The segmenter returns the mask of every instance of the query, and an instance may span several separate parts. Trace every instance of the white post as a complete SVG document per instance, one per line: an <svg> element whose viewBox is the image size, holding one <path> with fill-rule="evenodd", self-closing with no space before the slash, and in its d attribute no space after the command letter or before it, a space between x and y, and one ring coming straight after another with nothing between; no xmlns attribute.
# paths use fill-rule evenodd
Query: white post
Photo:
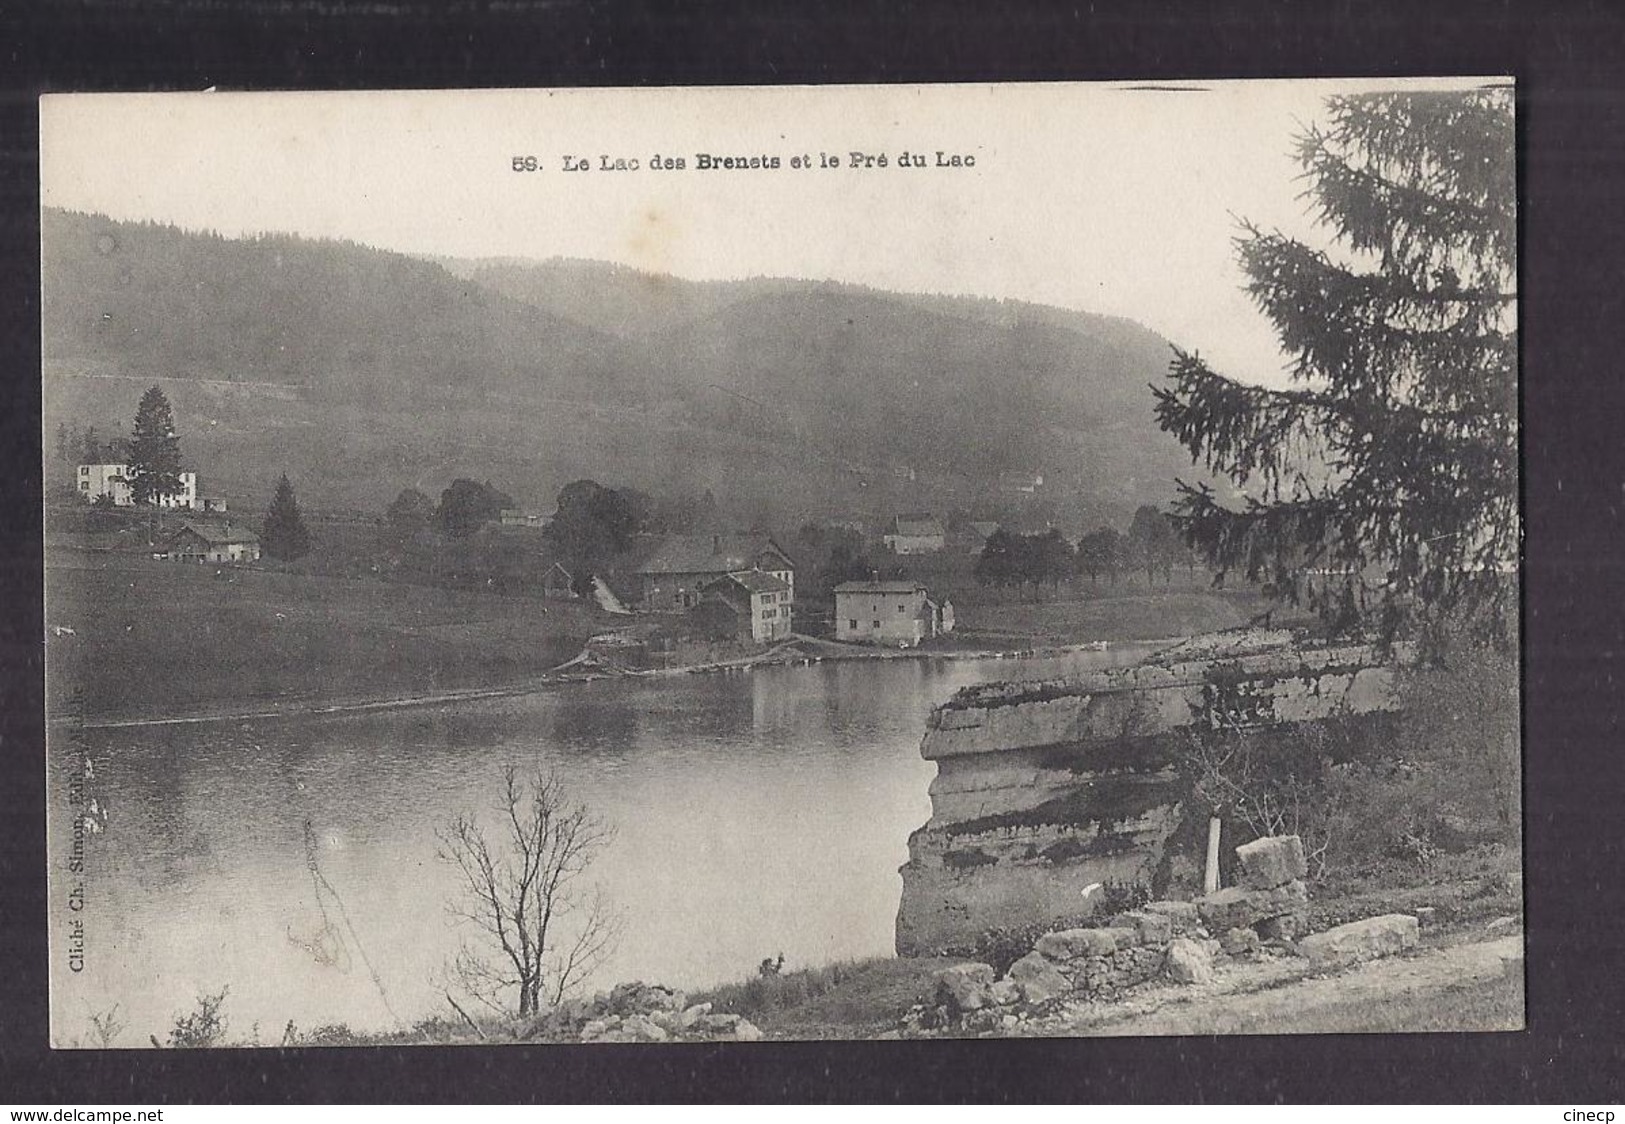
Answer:
<svg viewBox="0 0 1625 1124"><path fill-rule="evenodd" d="M1220 888L1219 859L1220 850L1221 818L1214 814L1210 819L1207 848L1204 887L1204 894L1213 894Z"/></svg>

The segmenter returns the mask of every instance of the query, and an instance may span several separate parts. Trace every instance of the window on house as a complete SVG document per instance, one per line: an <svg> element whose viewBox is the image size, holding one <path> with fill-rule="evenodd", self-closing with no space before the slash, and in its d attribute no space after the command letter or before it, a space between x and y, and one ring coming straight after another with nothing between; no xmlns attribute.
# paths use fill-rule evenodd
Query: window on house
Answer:
<svg viewBox="0 0 1625 1124"><path fill-rule="evenodd" d="M855 619L848 619L848 625L850 630L856 630L858 626L858 621Z"/></svg>
<svg viewBox="0 0 1625 1124"><path fill-rule="evenodd" d="M875 620L871 622L874 629L879 629L881 626L881 620Z"/></svg>
<svg viewBox="0 0 1625 1124"><path fill-rule="evenodd" d="M906 608L904 604L899 604L897 607L898 614L903 614L906 612Z"/></svg>

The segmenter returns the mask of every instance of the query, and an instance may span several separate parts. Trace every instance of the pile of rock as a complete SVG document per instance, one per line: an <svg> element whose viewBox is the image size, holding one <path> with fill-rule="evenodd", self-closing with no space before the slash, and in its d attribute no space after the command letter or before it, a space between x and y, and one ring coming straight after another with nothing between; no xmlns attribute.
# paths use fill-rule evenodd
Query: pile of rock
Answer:
<svg viewBox="0 0 1625 1124"><path fill-rule="evenodd" d="M939 972L933 1002L914 1007L903 1020L901 1034L943 1030L976 1033L1010 1031L1031 1018L1048 1015L1069 1002L1114 1000L1129 988L1159 978L1190 986L1214 983L1215 958L1258 959L1263 956L1300 956L1316 968L1329 968L1404 952L1418 946L1419 917L1405 913L1371 917L1308 936L1305 854L1299 836L1266 837L1237 848L1240 884L1190 902L1159 901L1108 919L1096 927L1071 928L1047 933L1000 978L991 964L967 961Z"/></svg>
<svg viewBox="0 0 1625 1124"><path fill-rule="evenodd" d="M1015 961L1001 980L991 965L973 962L954 965L939 973L933 1003L913 1008L904 1021L904 1031L947 1029L978 1031L1008 1029L1063 1001L1110 1001L1135 986L1165 975L1181 983L1204 983L1212 980L1211 960L1218 947L1202 927L1196 906L1188 902L1159 901L1111 918L1099 927L1061 929L1041 936L1030 953Z"/></svg>
<svg viewBox="0 0 1625 1124"><path fill-rule="evenodd" d="M764 1036L759 1028L738 1014L713 1013L711 1003L688 1005L684 994L661 985L647 985L640 981L621 984L589 999L567 1001L547 1013L537 1027L537 1035L551 1039L583 1042L630 1043L681 1041L758 1041Z"/></svg>
<svg viewBox="0 0 1625 1124"><path fill-rule="evenodd" d="M1261 838L1237 848L1239 883L1198 899L1195 903L1204 927L1220 936L1225 952L1237 954L1259 947L1261 941L1294 941L1308 931L1308 895L1304 880L1308 867L1300 837L1293 835Z"/></svg>

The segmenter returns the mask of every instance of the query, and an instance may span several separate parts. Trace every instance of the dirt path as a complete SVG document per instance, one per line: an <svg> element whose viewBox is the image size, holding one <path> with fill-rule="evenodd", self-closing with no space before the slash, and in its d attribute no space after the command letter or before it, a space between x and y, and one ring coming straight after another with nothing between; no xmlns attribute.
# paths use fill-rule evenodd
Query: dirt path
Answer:
<svg viewBox="0 0 1625 1124"><path fill-rule="evenodd" d="M1506 984L1521 1005L1523 938L1521 934L1428 949L1406 956L1370 962L1330 976L1311 976L1303 961L1292 959L1237 966L1209 985L1186 988L1160 988L1106 1009L1077 1010L1022 1030L1045 1035L1123 1036L1256 1034L1379 1031L1433 1028L1415 1025L1415 1011L1444 1008L1447 996ZM1516 1029L1522 1022L1499 1008L1481 1013L1462 1003L1466 1010L1446 1020L1458 1030Z"/></svg>

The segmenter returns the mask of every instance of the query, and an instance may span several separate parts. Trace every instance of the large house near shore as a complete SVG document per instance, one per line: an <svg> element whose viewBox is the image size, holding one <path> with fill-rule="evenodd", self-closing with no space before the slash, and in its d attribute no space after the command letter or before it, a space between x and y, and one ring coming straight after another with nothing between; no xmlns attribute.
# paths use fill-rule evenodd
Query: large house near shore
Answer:
<svg viewBox="0 0 1625 1124"><path fill-rule="evenodd" d="M724 577L752 572L768 573L784 585L782 590L775 589L774 607L783 605L786 619L794 594L794 564L787 553L768 535L697 534L669 536L662 540L638 568L640 608L649 611L685 611L699 604L707 586Z"/></svg>
<svg viewBox="0 0 1625 1124"><path fill-rule="evenodd" d="M954 611L951 601L934 599L923 584L908 580L846 581L834 587L836 640L910 648L928 639L951 632L954 626Z"/></svg>
<svg viewBox="0 0 1625 1124"><path fill-rule="evenodd" d="M701 603L691 612L709 622L714 632L761 643L790 639L792 623L791 590L788 584L773 574L758 570L748 570L725 575L707 582L701 589Z"/></svg>
<svg viewBox="0 0 1625 1124"><path fill-rule="evenodd" d="M134 500L129 480L129 465L121 463L83 464L77 466L76 490L81 499L91 503L105 496L117 507L134 506ZM198 507L197 474L191 470L179 473L180 490L176 493L158 496L158 506L163 508L190 509ZM223 511L224 503L211 496L210 503L219 503Z"/></svg>

